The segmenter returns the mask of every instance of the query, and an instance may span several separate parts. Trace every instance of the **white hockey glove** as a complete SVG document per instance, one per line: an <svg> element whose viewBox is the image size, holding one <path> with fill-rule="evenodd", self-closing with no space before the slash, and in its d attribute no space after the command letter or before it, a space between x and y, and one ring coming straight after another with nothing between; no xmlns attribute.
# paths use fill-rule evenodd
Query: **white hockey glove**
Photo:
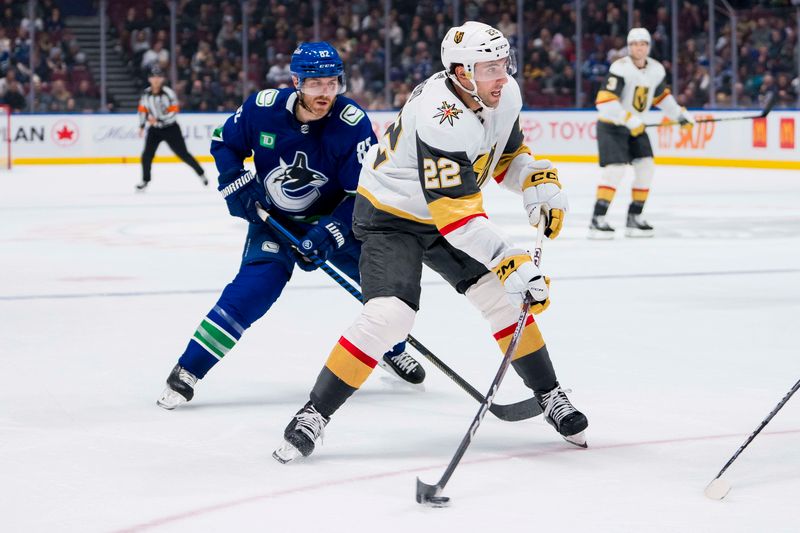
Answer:
<svg viewBox="0 0 800 533"><path fill-rule="evenodd" d="M630 113L629 113L627 118L625 122L625 125L630 131L631 136L636 137L644 133L645 129L645 125L639 117Z"/></svg>
<svg viewBox="0 0 800 533"><path fill-rule="evenodd" d="M681 112L678 118L678 122L682 129L691 129L697 123L692 113L685 108L681 108Z"/></svg>
<svg viewBox="0 0 800 533"><path fill-rule="evenodd" d="M521 306L526 296L530 295L533 302L530 309L531 314L539 314L549 306L549 278L542 275L539 269L533 262L529 253L525 250L512 248L507 250L492 269L504 286L507 295L512 304L516 306Z"/></svg>
<svg viewBox="0 0 800 533"><path fill-rule="evenodd" d="M545 236L554 240L560 233L568 207L568 199L559 182L557 169L553 168L551 162L547 160L535 160L525 171L529 173L522 182L524 208L528 215L530 224L537 226L540 218L540 212L544 212L546 220Z"/></svg>

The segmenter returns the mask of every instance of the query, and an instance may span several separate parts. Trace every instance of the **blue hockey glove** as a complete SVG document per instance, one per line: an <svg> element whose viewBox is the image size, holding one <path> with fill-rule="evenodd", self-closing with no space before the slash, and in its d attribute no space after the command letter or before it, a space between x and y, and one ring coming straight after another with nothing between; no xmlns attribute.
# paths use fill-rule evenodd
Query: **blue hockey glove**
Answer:
<svg viewBox="0 0 800 533"><path fill-rule="evenodd" d="M344 246L346 237L350 230L344 223L330 216L326 216L319 219L318 223L311 229L306 234L301 240L298 250L301 254L306 255L314 254L323 261L327 260L335 250Z"/></svg>
<svg viewBox="0 0 800 533"><path fill-rule="evenodd" d="M317 269L318 267L311 258L307 257L300 253L295 250L295 257L297 265L300 269L306 272L309 272Z"/></svg>
<svg viewBox="0 0 800 533"><path fill-rule="evenodd" d="M261 179L250 171L239 170L228 172L219 176L219 190L226 201L229 213L233 216L239 217L255 224L263 223L257 212L256 203L260 203L264 209L268 210L272 205L266 196L265 188Z"/></svg>

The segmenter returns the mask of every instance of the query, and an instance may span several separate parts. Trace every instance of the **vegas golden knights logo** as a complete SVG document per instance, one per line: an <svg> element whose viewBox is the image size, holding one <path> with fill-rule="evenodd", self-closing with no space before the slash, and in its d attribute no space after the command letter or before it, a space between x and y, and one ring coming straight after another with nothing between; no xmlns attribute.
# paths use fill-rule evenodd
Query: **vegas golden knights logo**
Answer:
<svg viewBox="0 0 800 533"><path fill-rule="evenodd" d="M633 104L634 109L640 112L644 112L646 108L648 97L649 87L645 86L636 86L633 97Z"/></svg>
<svg viewBox="0 0 800 533"><path fill-rule="evenodd" d="M457 44L461 43L461 40L462 42L464 36L464 32L462 31L456 31L454 37L454 42Z"/></svg>

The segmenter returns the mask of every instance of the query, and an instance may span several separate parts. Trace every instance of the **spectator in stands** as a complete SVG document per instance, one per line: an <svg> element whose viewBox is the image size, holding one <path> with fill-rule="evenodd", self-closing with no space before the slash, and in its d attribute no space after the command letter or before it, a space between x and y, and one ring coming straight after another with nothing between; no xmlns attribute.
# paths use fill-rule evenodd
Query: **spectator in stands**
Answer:
<svg viewBox="0 0 800 533"><path fill-rule="evenodd" d="M3 103L10 106L13 111L23 111L26 107L26 100L19 82L15 81L9 83L2 98Z"/></svg>
<svg viewBox="0 0 800 533"><path fill-rule="evenodd" d="M85 112L92 112L97 110L99 106L99 100L96 96L90 82L84 78L78 85L78 87L74 94L74 103L76 111Z"/></svg>
<svg viewBox="0 0 800 533"><path fill-rule="evenodd" d="M61 17L61 13L59 7L53 7L52 11L50 12L48 17L44 20L44 28L48 33L58 35L64 29L64 25Z"/></svg>
<svg viewBox="0 0 800 533"><path fill-rule="evenodd" d="M60 78L52 83L51 93L52 99L50 110L52 112L66 112L68 102L72 97L71 93L67 90L65 83Z"/></svg>
<svg viewBox="0 0 800 533"><path fill-rule="evenodd" d="M157 40L152 47L145 52L142 57L141 68L142 72L146 73L150 71L152 67L157 65L162 67L169 64L169 51L164 48L164 44L161 40Z"/></svg>
<svg viewBox="0 0 800 533"><path fill-rule="evenodd" d="M277 88L288 86L292 79L292 74L285 55L280 53L276 54L275 63L270 68L266 76L266 80L269 87Z"/></svg>
<svg viewBox="0 0 800 533"><path fill-rule="evenodd" d="M16 71L12 68L8 69L8 70L3 78L0 78L0 98L4 97L6 92L12 84L17 82L17 75Z"/></svg>

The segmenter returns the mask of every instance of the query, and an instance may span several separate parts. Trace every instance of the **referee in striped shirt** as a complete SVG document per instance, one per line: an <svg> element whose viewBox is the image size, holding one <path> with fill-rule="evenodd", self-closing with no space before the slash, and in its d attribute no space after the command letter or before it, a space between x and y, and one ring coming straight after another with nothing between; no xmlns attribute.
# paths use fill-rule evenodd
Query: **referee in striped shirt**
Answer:
<svg viewBox="0 0 800 533"><path fill-rule="evenodd" d="M196 172L204 185L209 184L204 171L195 158L189 153L176 118L179 108L175 92L164 84L164 75L159 65L154 65L150 70L148 80L150 84L142 96L138 108L140 129L139 136L143 137L146 125L148 126L144 150L141 157L142 169L142 182L136 185L137 190L142 191L146 189L151 179L151 166L158 146L162 141L166 141L168 145L176 155Z"/></svg>

